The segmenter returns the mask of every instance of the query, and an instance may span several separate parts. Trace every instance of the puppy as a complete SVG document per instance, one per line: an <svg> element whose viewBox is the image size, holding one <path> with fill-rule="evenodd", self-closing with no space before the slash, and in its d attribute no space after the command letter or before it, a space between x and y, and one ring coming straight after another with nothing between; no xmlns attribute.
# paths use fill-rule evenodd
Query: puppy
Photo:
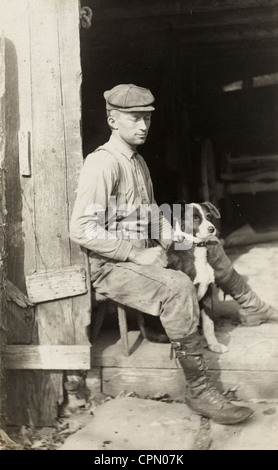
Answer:
<svg viewBox="0 0 278 470"><path fill-rule="evenodd" d="M214 272L207 260L207 245L211 243L219 243L215 240L216 228L211 221L214 218L220 219L220 213L210 202L199 204L193 203L193 238L191 236L192 248L183 250L175 250L175 244L171 245L168 251L168 267L176 270L180 270L189 276L196 288L197 297L200 304L201 319L203 333L210 350L217 353L225 353L229 349L224 345L219 343L215 335L214 323L212 319L203 307L202 300L212 295L211 288L214 282ZM181 220L173 220L175 232L181 240L189 237L185 232L185 202L181 201Z"/></svg>

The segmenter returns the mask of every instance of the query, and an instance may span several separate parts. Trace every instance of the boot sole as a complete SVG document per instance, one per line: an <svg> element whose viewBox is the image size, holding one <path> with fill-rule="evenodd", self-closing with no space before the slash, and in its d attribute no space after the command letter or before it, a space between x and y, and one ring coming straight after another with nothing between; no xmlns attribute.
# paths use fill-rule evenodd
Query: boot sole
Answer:
<svg viewBox="0 0 278 470"><path fill-rule="evenodd" d="M234 425L239 424L245 421L250 418L254 415L254 411L250 409L250 412L239 418L229 419L230 420L218 418L220 419L218 419L214 417L211 415L206 414L198 410L194 410L194 408L187 404L188 407L197 414L201 416L205 417L212 420L213 421L218 424L227 425Z"/></svg>
<svg viewBox="0 0 278 470"><path fill-rule="evenodd" d="M249 414L239 419L232 420L226 421L228 420L218 420L213 418L209 418L211 419L215 422L219 424L226 425L234 425L239 424L243 422L244 422L250 418L254 415L254 412L252 410Z"/></svg>

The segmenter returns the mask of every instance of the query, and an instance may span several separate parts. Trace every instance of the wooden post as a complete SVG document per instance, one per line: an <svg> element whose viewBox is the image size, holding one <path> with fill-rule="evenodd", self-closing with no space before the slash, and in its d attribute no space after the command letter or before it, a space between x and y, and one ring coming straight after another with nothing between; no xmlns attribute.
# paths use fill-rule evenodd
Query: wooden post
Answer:
<svg viewBox="0 0 278 470"><path fill-rule="evenodd" d="M4 371L3 354L5 347L5 312L6 306L5 293L6 263L6 243L5 228L6 214L5 191L5 129L4 106L5 82L5 70L4 53L5 45L3 37L0 37L0 428L3 428L5 423L4 400L5 396L4 389Z"/></svg>

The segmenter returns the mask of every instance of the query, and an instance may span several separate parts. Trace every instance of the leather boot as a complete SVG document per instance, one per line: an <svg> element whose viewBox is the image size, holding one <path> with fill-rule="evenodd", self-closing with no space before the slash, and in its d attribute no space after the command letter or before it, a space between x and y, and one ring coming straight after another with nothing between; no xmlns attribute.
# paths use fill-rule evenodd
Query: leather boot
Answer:
<svg viewBox="0 0 278 470"><path fill-rule="evenodd" d="M263 323L278 323L278 311L260 299L250 287L238 273L234 268L231 272L230 276L223 279L217 279L218 286L227 294L231 296L239 303L240 307L239 313L242 324L249 326L257 326Z"/></svg>
<svg viewBox="0 0 278 470"><path fill-rule="evenodd" d="M236 406L226 400L210 383L207 375L202 353L202 346L199 337L199 333L196 332L179 340L171 341L172 347L175 351L176 357L179 361L183 369L187 383L185 399L186 404L194 411L198 414L211 419L217 423L230 425L240 423L246 420L253 414L253 410L247 407L241 406Z"/></svg>

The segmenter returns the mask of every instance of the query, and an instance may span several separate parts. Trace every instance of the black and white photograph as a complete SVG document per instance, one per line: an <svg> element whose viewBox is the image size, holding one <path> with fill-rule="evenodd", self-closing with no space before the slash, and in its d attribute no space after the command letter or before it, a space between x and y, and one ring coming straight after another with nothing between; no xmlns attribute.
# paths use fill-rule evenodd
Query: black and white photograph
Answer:
<svg viewBox="0 0 278 470"><path fill-rule="evenodd" d="M278 0L0 0L0 450L91 450L91 465L187 465L186 451L278 450Z"/></svg>

